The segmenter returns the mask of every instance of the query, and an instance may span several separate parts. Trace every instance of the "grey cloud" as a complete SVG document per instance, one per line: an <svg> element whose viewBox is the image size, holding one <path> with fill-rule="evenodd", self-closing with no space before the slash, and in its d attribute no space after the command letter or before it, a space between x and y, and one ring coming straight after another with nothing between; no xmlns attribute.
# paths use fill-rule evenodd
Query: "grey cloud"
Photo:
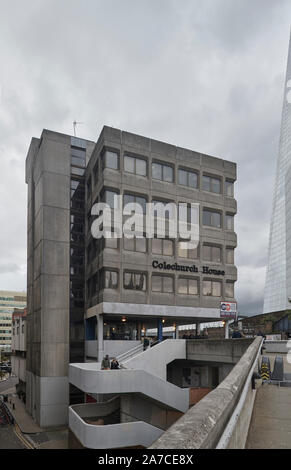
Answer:
<svg viewBox="0 0 291 470"><path fill-rule="evenodd" d="M16 264L14 263L10 263L4 264L0 263L0 274L7 273L18 273L16 272L20 271L20 267Z"/></svg>
<svg viewBox="0 0 291 470"><path fill-rule="evenodd" d="M0 138L0 213L3 224L0 233L0 257L3 265L26 266L26 189L24 181L24 166L27 149L32 136L39 136L43 127L71 134L73 119L85 122L79 128L80 136L95 140L104 123L203 152L236 161L238 165L238 180L236 186L238 213L235 224L238 237L236 260L238 267L237 297L240 311L253 313L261 311L275 170L289 35L291 6L289 0L178 0L140 1L92 0L31 0L24 5L22 0L0 1L0 49L1 69ZM0 275L0 286L25 288L25 276L22 271Z"/></svg>

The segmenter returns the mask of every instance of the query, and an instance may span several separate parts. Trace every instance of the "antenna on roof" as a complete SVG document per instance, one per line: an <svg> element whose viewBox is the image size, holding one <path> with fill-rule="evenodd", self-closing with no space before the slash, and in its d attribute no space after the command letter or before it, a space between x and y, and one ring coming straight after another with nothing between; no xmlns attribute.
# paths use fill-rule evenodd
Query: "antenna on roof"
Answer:
<svg viewBox="0 0 291 470"><path fill-rule="evenodd" d="M83 124L83 122L77 122L75 119L73 122L74 135L76 138L76 126L79 124Z"/></svg>

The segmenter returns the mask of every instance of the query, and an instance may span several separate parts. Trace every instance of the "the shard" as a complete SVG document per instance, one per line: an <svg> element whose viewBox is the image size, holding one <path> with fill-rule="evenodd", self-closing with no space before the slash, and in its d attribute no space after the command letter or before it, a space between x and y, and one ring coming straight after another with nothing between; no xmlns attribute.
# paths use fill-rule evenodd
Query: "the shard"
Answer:
<svg viewBox="0 0 291 470"><path fill-rule="evenodd" d="M270 231L268 259L264 297L264 302L263 313L283 311L291 308L291 40L290 40L284 92L279 149L277 164Z"/></svg>

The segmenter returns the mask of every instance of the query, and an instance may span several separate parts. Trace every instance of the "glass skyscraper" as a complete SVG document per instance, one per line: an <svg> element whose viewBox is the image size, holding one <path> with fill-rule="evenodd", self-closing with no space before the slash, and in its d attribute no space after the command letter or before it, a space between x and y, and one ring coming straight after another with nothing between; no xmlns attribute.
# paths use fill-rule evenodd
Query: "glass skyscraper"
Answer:
<svg viewBox="0 0 291 470"><path fill-rule="evenodd" d="M291 260L291 172L290 168L291 160L291 60L291 43L290 41L285 83L279 149L277 164L270 231L268 262L265 287L263 313L282 311L291 308L291 268L290 264Z"/></svg>

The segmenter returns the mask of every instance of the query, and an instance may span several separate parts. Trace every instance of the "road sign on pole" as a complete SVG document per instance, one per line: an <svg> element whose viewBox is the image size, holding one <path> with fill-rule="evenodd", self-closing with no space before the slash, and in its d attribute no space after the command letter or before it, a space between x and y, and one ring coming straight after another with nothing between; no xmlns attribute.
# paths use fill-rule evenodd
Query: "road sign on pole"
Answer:
<svg viewBox="0 0 291 470"><path fill-rule="evenodd" d="M220 307L220 316L221 318L230 319L235 319L237 316L237 303L235 302L230 302L222 301Z"/></svg>

